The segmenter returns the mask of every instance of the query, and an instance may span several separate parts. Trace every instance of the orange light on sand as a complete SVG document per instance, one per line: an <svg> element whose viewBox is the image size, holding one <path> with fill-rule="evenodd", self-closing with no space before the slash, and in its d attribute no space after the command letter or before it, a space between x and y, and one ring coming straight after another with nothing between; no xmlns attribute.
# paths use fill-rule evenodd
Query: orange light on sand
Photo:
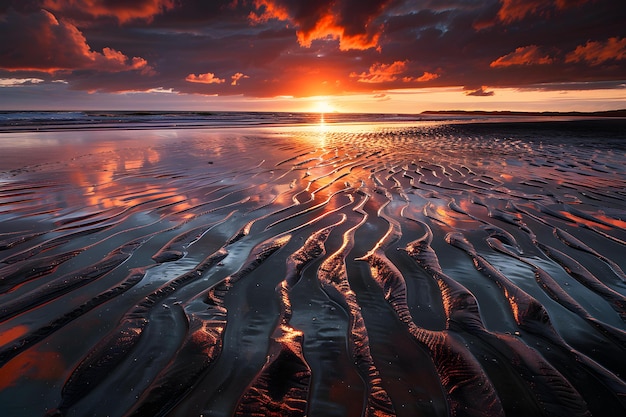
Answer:
<svg viewBox="0 0 626 417"><path fill-rule="evenodd" d="M610 230L611 228L604 224L590 220L579 217L566 211L559 211L559 213L576 223L583 224L590 227L595 227L606 230ZM607 216L600 214L593 214L598 220L612 225L618 228L626 229L626 222L618 219L611 218Z"/></svg>
<svg viewBox="0 0 626 417"><path fill-rule="evenodd" d="M20 378L35 380L51 381L59 378L65 374L66 370L60 354L52 351L44 351L28 350L14 358L2 367L0 369L0 390L13 386Z"/></svg>
<svg viewBox="0 0 626 417"><path fill-rule="evenodd" d="M22 336L27 333L28 327L24 325L19 325L1 332L0 333L0 345L4 345L9 343Z"/></svg>

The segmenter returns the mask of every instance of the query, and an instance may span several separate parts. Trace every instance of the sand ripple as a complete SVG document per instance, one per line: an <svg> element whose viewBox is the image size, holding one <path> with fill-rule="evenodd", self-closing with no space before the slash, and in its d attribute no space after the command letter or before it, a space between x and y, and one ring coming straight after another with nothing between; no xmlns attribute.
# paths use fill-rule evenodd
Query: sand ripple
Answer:
<svg viewBox="0 0 626 417"><path fill-rule="evenodd" d="M87 141L84 131L12 134L31 139L22 153L49 150L33 164L0 173L0 407L3 415L178 416L617 416L626 414L626 258L626 181L624 132L602 122L431 124L332 125L173 131L88 131L90 144L66 155L62 144Z"/></svg>

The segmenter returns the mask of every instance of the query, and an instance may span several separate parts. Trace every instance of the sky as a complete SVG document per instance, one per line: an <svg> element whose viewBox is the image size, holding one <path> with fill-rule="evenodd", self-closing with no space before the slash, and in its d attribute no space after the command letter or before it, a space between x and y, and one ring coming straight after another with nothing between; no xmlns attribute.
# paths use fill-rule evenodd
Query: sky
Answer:
<svg viewBox="0 0 626 417"><path fill-rule="evenodd" d="M333 0L302 1L283 0L0 0L0 110L202 110L360 112L381 113L416 113L429 110L595 111L626 108L626 8L624 0Z"/></svg>

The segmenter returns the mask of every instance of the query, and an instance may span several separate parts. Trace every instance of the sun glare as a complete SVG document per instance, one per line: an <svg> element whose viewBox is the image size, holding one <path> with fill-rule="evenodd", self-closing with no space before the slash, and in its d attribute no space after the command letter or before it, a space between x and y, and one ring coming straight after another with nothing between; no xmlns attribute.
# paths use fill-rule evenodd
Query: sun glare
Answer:
<svg viewBox="0 0 626 417"><path fill-rule="evenodd" d="M331 113L336 111L335 109L329 102L325 101L318 101L314 103L313 107L313 111L317 113Z"/></svg>

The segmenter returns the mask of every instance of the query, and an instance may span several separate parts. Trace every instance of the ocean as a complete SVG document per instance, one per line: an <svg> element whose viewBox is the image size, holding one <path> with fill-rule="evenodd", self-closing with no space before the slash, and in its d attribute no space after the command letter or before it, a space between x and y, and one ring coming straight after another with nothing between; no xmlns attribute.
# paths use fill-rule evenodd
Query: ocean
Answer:
<svg viewBox="0 0 626 417"><path fill-rule="evenodd" d="M623 416L626 412L626 164L626 119L614 118L430 115L400 115L203 112L0 112L0 414L15 416L580 416Z"/></svg>

